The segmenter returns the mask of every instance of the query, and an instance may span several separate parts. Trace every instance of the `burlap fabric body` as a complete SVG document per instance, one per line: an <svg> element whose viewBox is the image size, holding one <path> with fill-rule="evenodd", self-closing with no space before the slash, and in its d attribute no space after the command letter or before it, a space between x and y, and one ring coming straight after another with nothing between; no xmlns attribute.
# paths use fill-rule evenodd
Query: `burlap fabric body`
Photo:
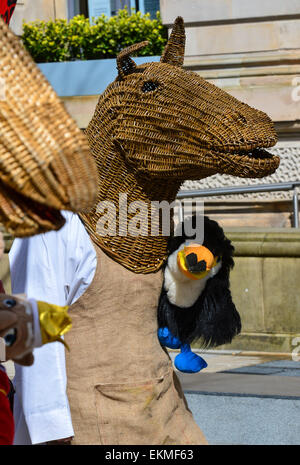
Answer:
<svg viewBox="0 0 300 465"><path fill-rule="evenodd" d="M75 433L74 444L94 444L98 445L117 444L206 444L206 440L187 407L184 396L168 355L157 340L157 301L162 283L162 272L146 275L133 273L109 258L100 248L96 246L98 264L94 279L87 291L69 310L73 325L72 329L65 338L70 348L67 359L68 397L70 401L72 420Z"/></svg>
<svg viewBox="0 0 300 465"><path fill-rule="evenodd" d="M279 165L279 159L264 149L273 146L277 139L273 124L267 115L239 101L194 73L183 70L185 35L183 18L177 18L167 45L159 63L150 63L137 66L130 55L143 47L145 43L134 45L121 52L117 59L118 76L100 97L93 117L85 132L98 168L99 184L97 203L88 213L80 215L97 249L98 266L94 280L88 290L71 308L73 328L66 338L71 350L67 357L68 390L76 444L204 444L205 440L188 409L179 383L173 371L170 359L159 343L157 336L157 306L162 284L161 268L167 256L167 234L163 235L161 218L156 216L158 234L151 234L152 219L151 208L154 202L166 201L170 203L174 200L182 182L187 179L200 179L220 172L242 177L261 177L273 173ZM138 235L130 235L127 229L135 214L122 210L119 198L125 194L129 205L142 201L147 210ZM99 232L99 223L105 215L112 229L107 236ZM102 202L109 202L110 208L106 214L101 208Z"/></svg>

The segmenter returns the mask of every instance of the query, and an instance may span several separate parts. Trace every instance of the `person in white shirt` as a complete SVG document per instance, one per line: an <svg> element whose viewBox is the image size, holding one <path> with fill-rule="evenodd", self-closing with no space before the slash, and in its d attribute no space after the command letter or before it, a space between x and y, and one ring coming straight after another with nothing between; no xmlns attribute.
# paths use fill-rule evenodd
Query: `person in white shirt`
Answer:
<svg viewBox="0 0 300 465"><path fill-rule="evenodd" d="M95 249L81 221L77 215L69 212L62 212L67 222L61 230L50 232L24 239L15 239L9 255L11 271L12 293L16 294L25 293L28 297L50 302L57 305L71 305L83 294L92 281L97 263ZM34 350L34 364L28 368L16 364L14 383L16 392L14 408L15 426L15 435L14 444L18 445L43 443L68 438L74 435L66 391L65 352L65 347L57 341Z"/></svg>

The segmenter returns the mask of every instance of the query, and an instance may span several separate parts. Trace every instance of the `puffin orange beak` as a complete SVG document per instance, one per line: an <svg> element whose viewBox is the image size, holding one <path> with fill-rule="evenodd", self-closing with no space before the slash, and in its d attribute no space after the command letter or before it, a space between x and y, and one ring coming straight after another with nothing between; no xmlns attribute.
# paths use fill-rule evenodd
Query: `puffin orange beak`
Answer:
<svg viewBox="0 0 300 465"><path fill-rule="evenodd" d="M216 264L217 262L217 257L215 257L209 249L202 245L195 244L191 244L184 247L184 249L178 252L177 256L177 260L178 266L182 273L186 275L189 279L196 280L203 279Z"/></svg>

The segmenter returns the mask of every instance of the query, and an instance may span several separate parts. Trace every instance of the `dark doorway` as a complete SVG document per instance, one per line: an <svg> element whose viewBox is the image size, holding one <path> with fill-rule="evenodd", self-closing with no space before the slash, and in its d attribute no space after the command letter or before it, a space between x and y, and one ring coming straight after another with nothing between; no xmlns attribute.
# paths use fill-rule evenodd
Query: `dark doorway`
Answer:
<svg viewBox="0 0 300 465"><path fill-rule="evenodd" d="M87 17L89 16L88 11L88 1L86 0L79 0L79 4L80 14L82 14L86 16Z"/></svg>

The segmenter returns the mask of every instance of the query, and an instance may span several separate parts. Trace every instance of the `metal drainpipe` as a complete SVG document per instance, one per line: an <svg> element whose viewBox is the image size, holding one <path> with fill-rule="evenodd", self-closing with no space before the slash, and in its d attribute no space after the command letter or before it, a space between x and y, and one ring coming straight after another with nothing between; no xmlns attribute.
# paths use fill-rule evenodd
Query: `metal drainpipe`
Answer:
<svg viewBox="0 0 300 465"><path fill-rule="evenodd" d="M298 197L298 193L296 188L294 188L293 195L293 209L294 213L293 220L293 227L295 228L299 228L299 210Z"/></svg>

